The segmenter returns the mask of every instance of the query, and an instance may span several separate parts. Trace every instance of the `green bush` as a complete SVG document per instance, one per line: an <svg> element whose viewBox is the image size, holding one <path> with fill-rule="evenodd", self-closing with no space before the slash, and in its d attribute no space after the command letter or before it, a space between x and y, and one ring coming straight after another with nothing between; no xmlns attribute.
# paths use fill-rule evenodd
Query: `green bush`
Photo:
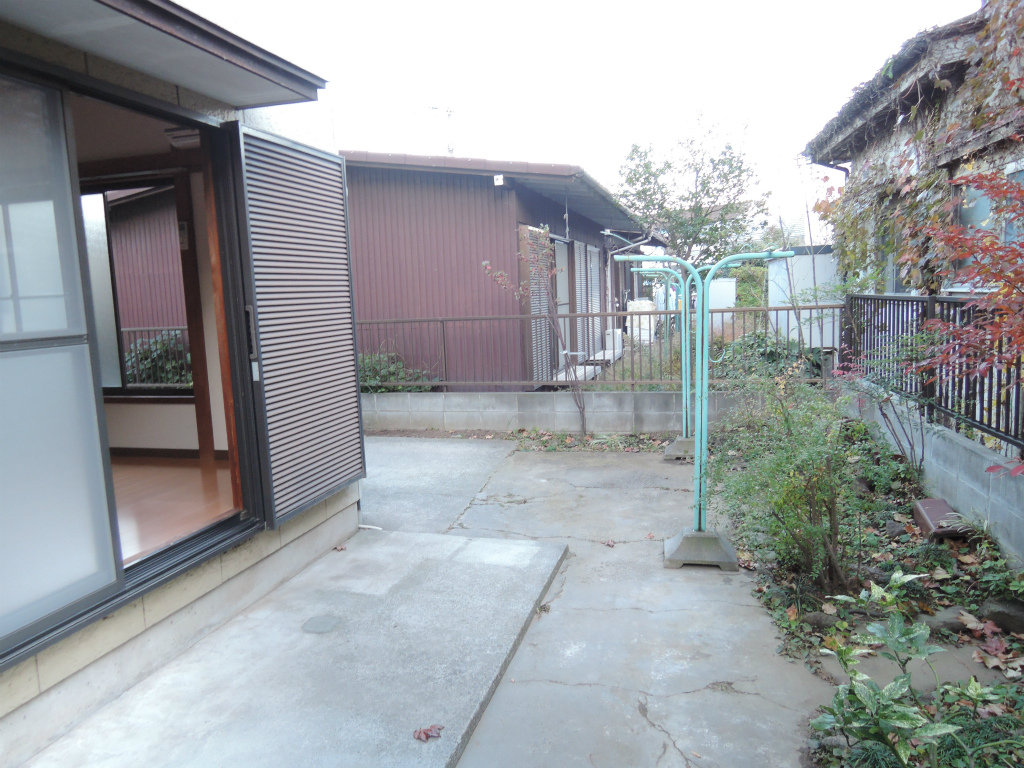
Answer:
<svg viewBox="0 0 1024 768"><path fill-rule="evenodd" d="M746 264L729 270L729 276L736 278L736 307L761 307L766 306L767 298L767 268L756 264Z"/></svg>
<svg viewBox="0 0 1024 768"><path fill-rule="evenodd" d="M430 372L407 367L401 357L395 353L362 353L358 357L360 388L363 393L390 392L420 392L431 391L434 387L426 385L399 385L398 382L430 380L434 381L438 380L430 376Z"/></svg>
<svg viewBox="0 0 1024 768"><path fill-rule="evenodd" d="M156 332L152 337L133 341L125 351L126 385L158 385L191 387L193 383L190 352L186 350L183 336L179 331L164 330Z"/></svg>
<svg viewBox="0 0 1024 768"><path fill-rule="evenodd" d="M827 590L846 590L849 586L849 563L859 562L860 532L864 516L877 514L880 501L859 488L888 487L903 470L860 424L846 419L842 403L830 391L786 377L751 382L738 390L743 407L720 431L709 468L710 486L722 507L736 510L742 533L749 539L763 541L780 567Z"/></svg>

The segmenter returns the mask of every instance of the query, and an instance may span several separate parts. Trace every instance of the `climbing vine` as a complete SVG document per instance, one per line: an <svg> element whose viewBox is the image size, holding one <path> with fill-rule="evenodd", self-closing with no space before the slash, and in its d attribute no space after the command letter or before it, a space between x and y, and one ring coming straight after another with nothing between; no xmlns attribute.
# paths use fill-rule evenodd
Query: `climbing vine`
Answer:
<svg viewBox="0 0 1024 768"><path fill-rule="evenodd" d="M894 257L903 283L926 294L938 293L950 266L934 246L934 232L956 224L957 186L951 182L948 167L954 158L961 158L961 171L973 171L972 163L993 147L1020 142L1024 115L1024 4L1019 0L993 0L984 11L986 18L964 50L963 63L955 67L925 53L920 60L927 69L909 85L893 88L895 78L891 61L855 98L868 98L874 103L891 98L890 119L881 128L889 134L874 137L879 151L851 168L849 181L841 186L832 186L814 208L833 229L834 247L842 271L863 276L871 288L879 289L890 256Z"/></svg>

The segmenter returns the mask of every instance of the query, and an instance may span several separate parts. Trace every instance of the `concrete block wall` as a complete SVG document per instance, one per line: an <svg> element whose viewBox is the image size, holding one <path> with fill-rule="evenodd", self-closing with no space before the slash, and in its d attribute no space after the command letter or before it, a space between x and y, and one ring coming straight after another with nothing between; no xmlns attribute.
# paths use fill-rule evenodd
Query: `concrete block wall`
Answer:
<svg viewBox="0 0 1024 768"><path fill-rule="evenodd" d="M987 523L991 533L1005 553L1016 559L1018 565L1024 565L1024 476L1012 477L1005 473L987 472L988 467L1009 462L999 454L949 429L934 425L925 425L924 437L923 485L930 496L943 499L959 514ZM864 420L875 424L885 438L894 443L881 419L875 402L861 396L854 399L855 410Z"/></svg>
<svg viewBox="0 0 1024 768"><path fill-rule="evenodd" d="M399 393L362 394L363 423L366 430L483 430L502 432L524 429L538 429L556 432L576 432L580 426L579 414L570 392L496 393ZM681 432L681 393L661 392L588 392L584 394L588 432L601 433ZM730 408L732 403L728 395L711 393L709 419L713 423Z"/></svg>
<svg viewBox="0 0 1024 768"><path fill-rule="evenodd" d="M272 531L265 531L150 592L0 674L0 766L17 766L66 732L78 722L137 683L356 532L359 524L359 486L354 484Z"/></svg>

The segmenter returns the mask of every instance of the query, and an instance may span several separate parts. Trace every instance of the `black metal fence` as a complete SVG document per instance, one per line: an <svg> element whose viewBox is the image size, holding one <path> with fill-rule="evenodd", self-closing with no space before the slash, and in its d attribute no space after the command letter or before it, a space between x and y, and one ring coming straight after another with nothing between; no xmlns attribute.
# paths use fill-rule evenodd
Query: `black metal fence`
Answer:
<svg viewBox="0 0 1024 768"><path fill-rule="evenodd" d="M567 386L571 367L584 387L591 390L634 390L677 391L681 389L682 360L680 334L684 320L678 311L660 311L401 319L356 322L361 384L365 391L517 391ZM779 373L793 368L811 381L829 375L840 344L842 304L816 306L733 308L711 311L712 385L741 380L757 373ZM695 312L687 313L692 333L695 328ZM556 325L561 331L564 347L554 330Z"/></svg>
<svg viewBox="0 0 1024 768"><path fill-rule="evenodd" d="M962 366L955 364L943 365L923 373L909 371L907 362L915 360L926 340L921 335L924 321L935 318L964 326L975 321L974 313L966 299L942 297L851 295L846 299L847 316L844 332L844 362L863 366L868 375L883 381L895 390L921 400L932 417L941 414L947 417L951 426L959 430L965 426L976 429L1018 448L1024 448L1024 416L1022 408L1021 360L1012 371L991 370L985 377L967 377Z"/></svg>

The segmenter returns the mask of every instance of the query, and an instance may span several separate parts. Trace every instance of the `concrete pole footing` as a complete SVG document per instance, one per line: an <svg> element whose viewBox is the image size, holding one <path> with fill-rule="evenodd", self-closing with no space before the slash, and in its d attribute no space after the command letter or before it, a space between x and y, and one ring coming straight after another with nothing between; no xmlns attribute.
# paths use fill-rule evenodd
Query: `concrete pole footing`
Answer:
<svg viewBox="0 0 1024 768"><path fill-rule="evenodd" d="M680 533L665 542L665 556L664 567L669 568L677 568L687 565L719 566L723 571L738 571L738 563L735 549L723 535L710 530L706 531L695 531L691 529L683 529Z"/></svg>

